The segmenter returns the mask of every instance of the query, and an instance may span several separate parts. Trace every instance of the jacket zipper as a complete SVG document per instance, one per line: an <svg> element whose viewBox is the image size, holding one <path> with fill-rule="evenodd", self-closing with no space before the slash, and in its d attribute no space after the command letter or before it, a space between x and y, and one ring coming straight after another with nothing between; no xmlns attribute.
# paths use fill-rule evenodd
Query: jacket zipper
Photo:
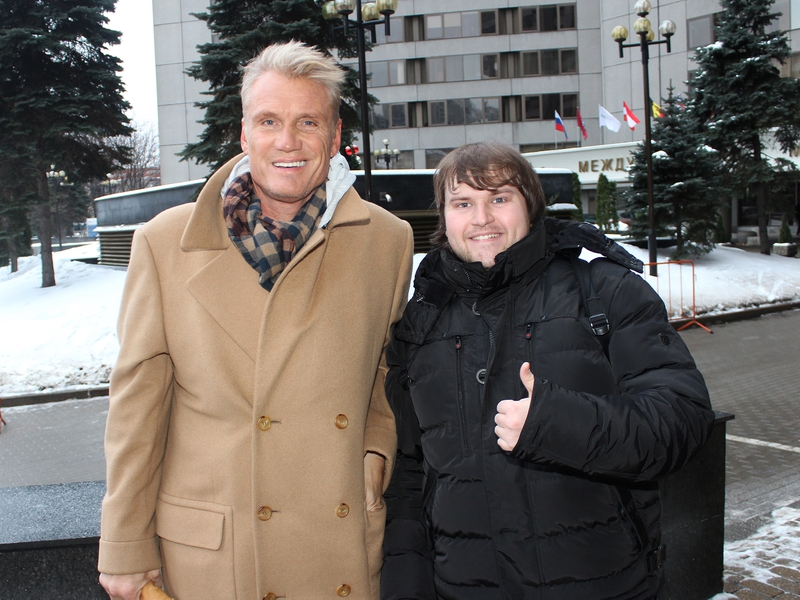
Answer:
<svg viewBox="0 0 800 600"><path fill-rule="evenodd" d="M534 366L533 364L532 345L532 323L528 323L527 325L525 337L527 346L528 356L528 361L532 371Z"/></svg>
<svg viewBox="0 0 800 600"><path fill-rule="evenodd" d="M463 456L469 455L469 447L467 431L467 420L466 409L463 386L463 379L461 355L462 342L461 341L461 336L456 336L455 340L457 376L457 401L459 417L461 422L462 444L462 450Z"/></svg>

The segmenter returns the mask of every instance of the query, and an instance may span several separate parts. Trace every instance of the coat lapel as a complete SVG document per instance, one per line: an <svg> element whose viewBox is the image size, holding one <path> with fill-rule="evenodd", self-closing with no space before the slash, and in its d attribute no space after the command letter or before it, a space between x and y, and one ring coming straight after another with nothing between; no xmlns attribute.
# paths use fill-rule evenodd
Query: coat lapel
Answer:
<svg viewBox="0 0 800 600"><path fill-rule="evenodd" d="M269 299L283 287L283 282L295 267L326 241L331 230L339 226L368 224L370 216L369 210L353 188L348 190L338 204L333 217L325 230L316 230L283 272L270 293L259 286L257 273L248 265L230 240L222 212L220 192L228 176L243 155L239 155L227 163L213 175L202 189L181 240L181 247L184 252L214 251L217 255L186 282L186 287L189 292L252 360L257 359L259 340L259 324L269 309ZM321 254L316 264L318 269L322 262Z"/></svg>
<svg viewBox="0 0 800 600"><path fill-rule="evenodd" d="M183 252L209 252L216 255L186 282L186 288L220 326L252 360L256 360L259 325L269 293L259 285L257 273L248 265L229 239L227 228L222 215L221 190L227 177L243 155L239 155L230 161L214 174L203 187L182 237L181 246Z"/></svg>

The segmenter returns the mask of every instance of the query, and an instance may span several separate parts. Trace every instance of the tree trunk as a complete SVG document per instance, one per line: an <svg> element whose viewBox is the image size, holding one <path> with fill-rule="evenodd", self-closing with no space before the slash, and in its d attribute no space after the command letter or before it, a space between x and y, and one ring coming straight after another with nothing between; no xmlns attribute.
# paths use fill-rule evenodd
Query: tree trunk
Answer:
<svg viewBox="0 0 800 600"><path fill-rule="evenodd" d="M10 267L10 272L14 273L18 271L18 254L15 242L12 236L9 236L8 243L8 247Z"/></svg>
<svg viewBox="0 0 800 600"><path fill-rule="evenodd" d="M766 210L767 196L766 182L758 182L756 185L756 194L758 221L758 227L760 247L760 252L766 255L770 255L770 245L767 230L767 214ZM753 150L754 148L754 158L758 163L762 163L763 159L761 151L761 142L760 138L757 134L754 139Z"/></svg>
<svg viewBox="0 0 800 600"><path fill-rule="evenodd" d="M757 189L758 228L760 244L760 252L766 255L770 255L770 251L771 245L768 237L766 203L766 185L763 183L759 183Z"/></svg>
<svg viewBox="0 0 800 600"><path fill-rule="evenodd" d="M48 183L46 173L42 171L38 180L38 193L40 201L38 219L38 235L40 243L40 248L42 268L42 287L51 287L56 285L51 240L51 212L50 208Z"/></svg>

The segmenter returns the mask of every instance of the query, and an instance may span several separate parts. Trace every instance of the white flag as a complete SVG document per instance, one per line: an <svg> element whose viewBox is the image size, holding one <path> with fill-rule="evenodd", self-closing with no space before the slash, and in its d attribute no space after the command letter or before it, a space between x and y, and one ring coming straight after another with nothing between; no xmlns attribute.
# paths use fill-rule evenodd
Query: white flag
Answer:
<svg viewBox="0 0 800 600"><path fill-rule="evenodd" d="M599 123L600 127L604 126L610 130L614 132L618 132L621 126L620 121L616 118L608 111L603 107L599 104Z"/></svg>

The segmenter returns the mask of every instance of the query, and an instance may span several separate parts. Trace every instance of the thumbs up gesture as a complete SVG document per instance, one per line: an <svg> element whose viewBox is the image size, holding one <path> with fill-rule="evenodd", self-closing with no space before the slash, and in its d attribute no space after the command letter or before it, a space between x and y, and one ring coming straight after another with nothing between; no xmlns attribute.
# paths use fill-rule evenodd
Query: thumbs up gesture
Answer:
<svg viewBox="0 0 800 600"><path fill-rule="evenodd" d="M498 403L497 408L495 433L498 437L498 444L502 450L509 452L513 450L518 441L529 412L535 379L530 369L530 363L526 362L521 365L520 372L520 378L528 393L528 397L517 400L504 400Z"/></svg>

